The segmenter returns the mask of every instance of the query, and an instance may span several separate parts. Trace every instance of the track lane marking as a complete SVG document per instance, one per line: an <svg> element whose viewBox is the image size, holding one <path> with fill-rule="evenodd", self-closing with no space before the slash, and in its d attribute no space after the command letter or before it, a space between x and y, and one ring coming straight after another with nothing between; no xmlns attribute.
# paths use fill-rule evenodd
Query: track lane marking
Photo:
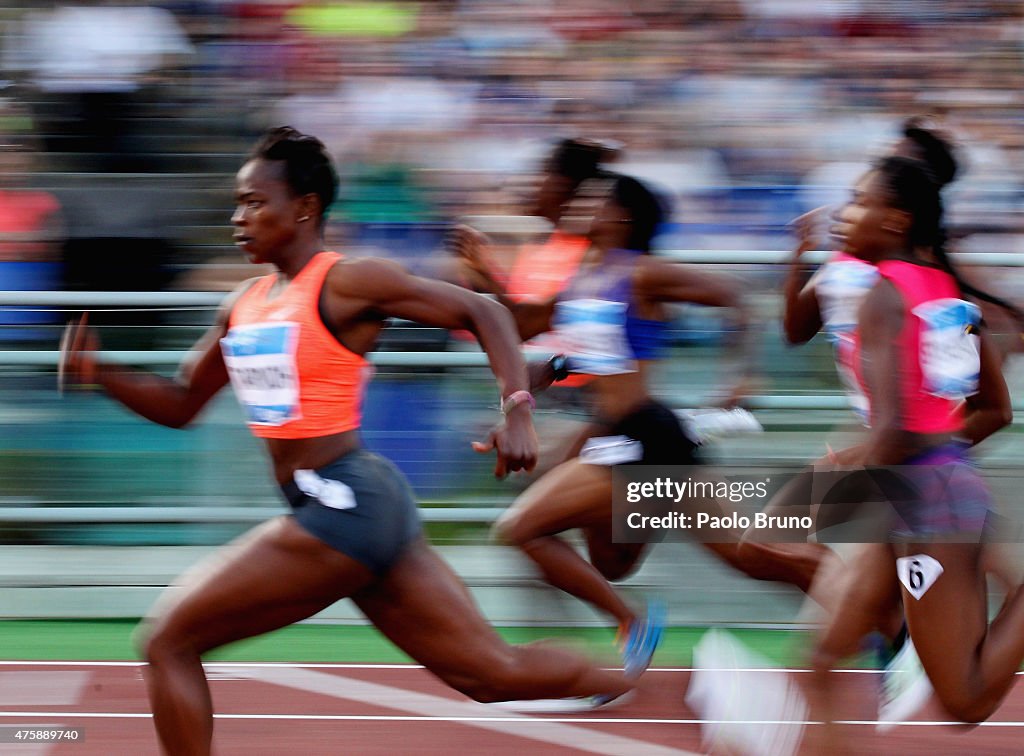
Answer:
<svg viewBox="0 0 1024 756"><path fill-rule="evenodd" d="M225 720L348 721L454 722L462 723L485 722L509 722L509 717L490 716L372 715L263 714L215 714L213 718ZM525 724L562 723L571 724L646 724L685 725L718 724L804 724L810 726L820 725L824 722L808 720L800 722L771 720L730 721L690 719L546 717L542 719L524 717L516 721ZM17 711L0 711L0 718L101 719L152 719L151 713L77 712L62 711L48 712ZM895 726L922 727L962 727L965 723L957 721L922 720L896 722ZM1024 721L990 721L974 724L970 727L1009 728L1024 728ZM837 720L834 724L873 727L879 723L874 720ZM674 754L685 754L688 752L675 750Z"/></svg>
<svg viewBox="0 0 1024 756"><path fill-rule="evenodd" d="M435 721L444 721L450 717L457 717L460 723L500 733L607 756L618 756L623 753L643 753L647 756L697 756L693 752L559 722L531 717L513 712L496 713L485 705L470 701L461 701L338 675L286 667L262 667L253 670L246 676L262 682L424 716Z"/></svg>
<svg viewBox="0 0 1024 756"><path fill-rule="evenodd" d="M341 669L426 669L421 665L410 663L338 663L298 662L206 662L204 667L258 668ZM100 661L0 660L0 666L11 666L128 667L144 667L147 663L140 661ZM707 671L761 672L779 670L795 673L809 673L814 670L798 668L733 668ZM689 673L697 670L691 667L650 667L647 673ZM884 670L878 669L835 669L833 673L846 674L862 674L873 675L882 674ZM1018 671L1016 675L1024 675L1024 671ZM621 668L605 668L621 671Z"/></svg>

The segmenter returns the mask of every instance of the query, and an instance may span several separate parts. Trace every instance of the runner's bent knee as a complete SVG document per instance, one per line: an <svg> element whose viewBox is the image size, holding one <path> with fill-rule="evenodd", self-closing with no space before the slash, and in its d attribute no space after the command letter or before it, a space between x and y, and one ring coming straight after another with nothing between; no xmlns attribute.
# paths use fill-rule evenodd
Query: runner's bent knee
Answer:
<svg viewBox="0 0 1024 756"><path fill-rule="evenodd" d="M520 546L534 539L551 534L544 532L536 527L531 514L533 507L528 503L521 503L522 499L517 501L499 517L493 527L494 536L502 543L513 546Z"/></svg>
<svg viewBox="0 0 1024 756"><path fill-rule="evenodd" d="M977 691L971 691L970 686L954 686L947 690L936 689L936 695L943 707L950 716L963 723L971 724L985 721L994 713L1001 703L1001 697L985 697L977 695Z"/></svg>
<svg viewBox="0 0 1024 756"><path fill-rule="evenodd" d="M521 517L513 504L513 507L505 511L495 522L492 531L496 539L501 543L514 546L519 545L524 541L521 540L523 529L520 524Z"/></svg>
<svg viewBox="0 0 1024 756"><path fill-rule="evenodd" d="M640 563L645 544L599 544L593 539L588 539L589 554L591 563L607 581L617 581L625 578L635 572Z"/></svg>
<svg viewBox="0 0 1024 756"><path fill-rule="evenodd" d="M207 650L195 635L186 631L182 625L174 620L173 616L165 616L160 618L144 620L137 630L135 641L142 657L150 664L157 663L171 656L188 655L198 655Z"/></svg>

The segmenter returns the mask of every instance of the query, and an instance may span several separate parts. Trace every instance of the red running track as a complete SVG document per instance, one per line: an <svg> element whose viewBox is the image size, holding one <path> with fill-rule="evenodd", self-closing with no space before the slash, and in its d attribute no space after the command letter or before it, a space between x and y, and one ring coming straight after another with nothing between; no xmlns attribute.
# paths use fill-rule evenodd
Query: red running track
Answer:
<svg viewBox="0 0 1024 756"><path fill-rule="evenodd" d="M689 674L686 670L650 670L634 697L623 704L598 711L523 714L473 703L453 692L419 667L400 665L211 664L207 665L216 708L215 752L221 756L296 753L306 756L345 754L493 754L500 755L592 753L659 756L702 752L701 723L683 701ZM0 724L8 734L12 726L81 727L83 741L28 745L0 744L0 754L50 754L62 756L158 754L140 666L133 663L0 662ZM872 724L877 674L847 673L838 676L843 688L843 719L854 723L838 726L854 753L891 754L1018 754L1024 752L1024 689L1017 688L989 724L969 730L944 724L942 712L934 705L916 718L920 722L879 735ZM813 753L820 726L808 726L801 753Z"/></svg>

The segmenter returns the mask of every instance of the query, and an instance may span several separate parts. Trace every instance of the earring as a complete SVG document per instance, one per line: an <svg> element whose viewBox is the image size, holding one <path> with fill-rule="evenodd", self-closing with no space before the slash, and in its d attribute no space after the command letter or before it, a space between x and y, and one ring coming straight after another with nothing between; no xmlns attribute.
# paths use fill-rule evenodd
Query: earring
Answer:
<svg viewBox="0 0 1024 756"><path fill-rule="evenodd" d="M306 215L298 218L298 222L304 222L308 220L310 216Z"/></svg>

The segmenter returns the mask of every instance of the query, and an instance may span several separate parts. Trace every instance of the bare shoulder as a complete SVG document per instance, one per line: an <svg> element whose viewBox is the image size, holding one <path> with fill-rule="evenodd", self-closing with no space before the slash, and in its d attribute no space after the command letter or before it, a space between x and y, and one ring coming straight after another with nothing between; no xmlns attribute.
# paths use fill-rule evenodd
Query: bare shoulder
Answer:
<svg viewBox="0 0 1024 756"><path fill-rule="evenodd" d="M862 326L861 333L869 333L875 331L888 334L897 332L902 325L904 314L904 299L894 283L882 277L867 294L861 306L858 319Z"/></svg>
<svg viewBox="0 0 1024 756"><path fill-rule="evenodd" d="M471 312L479 312L481 308L501 307L480 295L445 282L414 275L395 262L376 257L340 261L330 269L325 287L326 298L323 302L332 321L339 325L357 320L378 320L390 317L403 318L442 328L465 328Z"/></svg>
<svg viewBox="0 0 1024 756"><path fill-rule="evenodd" d="M390 260L374 257L363 257L361 258L345 258L337 262L328 273L327 282L333 293L350 297L366 298L373 293L389 289L409 279L411 275L402 265Z"/></svg>
<svg viewBox="0 0 1024 756"><path fill-rule="evenodd" d="M649 255L642 255L637 260L633 272L633 283L641 285L659 280L674 273L681 266Z"/></svg>
<svg viewBox="0 0 1024 756"><path fill-rule="evenodd" d="M648 255L644 255L638 259L633 272L633 283L635 291L652 296L656 296L667 291L684 287L701 287L724 283L727 279L722 275L708 273L692 265L680 263Z"/></svg>
<svg viewBox="0 0 1024 756"><path fill-rule="evenodd" d="M658 257L653 254L648 253L637 256L634 269L638 272L648 271L646 272L655 271L676 264L668 261L666 259Z"/></svg>
<svg viewBox="0 0 1024 756"><path fill-rule="evenodd" d="M230 292L225 297L221 302L218 311L218 321L222 323L226 324L230 318L231 313L238 301L254 284L266 276L255 276L240 283Z"/></svg>
<svg viewBox="0 0 1024 756"><path fill-rule="evenodd" d="M903 298L899 290L893 282L885 278L880 278L865 297L863 308L865 312L871 312L877 315L891 315L901 313L903 308Z"/></svg>
<svg viewBox="0 0 1024 756"><path fill-rule="evenodd" d="M236 301L247 291L260 280L266 277L264 274L259 276L254 276L243 281L236 286L227 296L224 301Z"/></svg>

